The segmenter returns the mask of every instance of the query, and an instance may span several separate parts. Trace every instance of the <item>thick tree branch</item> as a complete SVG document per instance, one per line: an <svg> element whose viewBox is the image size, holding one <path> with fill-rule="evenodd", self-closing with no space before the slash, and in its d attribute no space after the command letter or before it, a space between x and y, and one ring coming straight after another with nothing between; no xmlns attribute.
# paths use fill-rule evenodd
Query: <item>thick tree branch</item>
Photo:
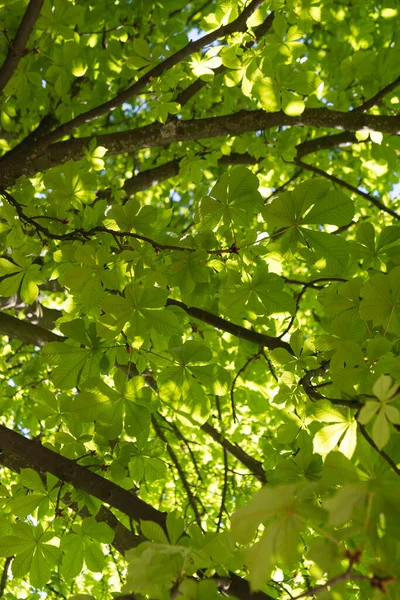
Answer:
<svg viewBox="0 0 400 600"><path fill-rule="evenodd" d="M103 478L72 460L66 458L46 448L39 443L28 439L21 435L5 427L0 424L0 463L4 454L25 461L38 472L50 472L61 480L98 498L136 520L151 520L157 523L165 529L166 514L157 510L126 490ZM226 592L236 596L242 600L273 600L270 596L261 592L251 593L248 582L235 574L229 573L230 585ZM134 546L139 541L135 535Z"/></svg>
<svg viewBox="0 0 400 600"><path fill-rule="evenodd" d="M58 139L72 132L82 125L109 113L126 102L130 101L132 97L139 94L151 80L160 76L169 69L194 53L209 45L218 39L234 32L246 30L246 21L255 11L262 4L263 0L252 0L249 4L235 20L204 36L193 42L189 42L186 46L151 69L141 77L130 87L110 100L84 113L65 123L52 132L41 139L40 144L42 148L52 143Z"/></svg>
<svg viewBox="0 0 400 600"><path fill-rule="evenodd" d="M191 120L171 120L164 124L154 123L134 130L100 135L96 137L98 144L107 147L109 155L134 152L141 149L168 145L174 142L189 141L231 135L283 126L320 127L353 131L369 129L397 135L400 131L400 116L373 115L362 113L355 114L329 110L324 108L305 109L302 115L290 117L283 112L267 113L261 110L250 111L243 110L234 114ZM52 144L45 150L35 147L30 153L25 150L10 157L4 156L0 161L0 180L2 187L10 187L20 175L32 176L37 172L46 170L70 159L77 160L81 158L85 147L89 145L92 137L82 137ZM346 133L345 139L351 140Z"/></svg>
<svg viewBox="0 0 400 600"><path fill-rule="evenodd" d="M5 335L11 338L17 338L28 344L41 347L50 342L59 341L64 341L64 338L38 325L35 325L25 320L24 321L0 311L0 334Z"/></svg>
<svg viewBox="0 0 400 600"><path fill-rule="evenodd" d="M108 508L102 506L95 517L98 522L105 522L113 529L115 536L112 544L115 549L122 554L128 549L136 546L144 540L122 524ZM24 459L4 451L0 453L0 464L6 468L18 473L24 468L35 468L35 463L31 463L29 457ZM62 501L69 509L78 514L83 518L91 516L87 508L84 505L81 509L76 502L71 502L71 498L69 492L62 497ZM43 473L39 470L39 474Z"/></svg>
<svg viewBox="0 0 400 600"><path fill-rule="evenodd" d="M76 488L86 492L124 513L136 521L145 520L152 520L165 529L166 514L156 509L128 491L98 475L89 469L45 447L38 442L29 439L0 424L0 449L23 459L29 460L34 469L51 473L65 483L70 483Z"/></svg>
<svg viewBox="0 0 400 600"><path fill-rule="evenodd" d="M12 296L0 298L0 314L1 316L1 311L13 309L23 311L29 323L41 326L45 329L53 329L55 320L61 316L61 312L56 309L51 309L46 307L41 304L37 300L30 305L27 305L18 294L13 294Z"/></svg>
<svg viewBox="0 0 400 600"><path fill-rule="evenodd" d="M42 8L44 0L30 0L29 4L24 15L14 39L10 44L9 50L5 60L0 70L0 92L3 90L18 66L20 60L24 54L26 44Z"/></svg>
<svg viewBox="0 0 400 600"><path fill-rule="evenodd" d="M172 299L167 299L167 306L177 306L183 309L187 314L208 324L216 328L229 333L239 338L244 339L259 346L266 347L271 350L280 347L285 349L292 354L294 353L289 344L277 338L256 332L239 325L235 324L209 312L206 310L194 307L189 307L182 302Z"/></svg>

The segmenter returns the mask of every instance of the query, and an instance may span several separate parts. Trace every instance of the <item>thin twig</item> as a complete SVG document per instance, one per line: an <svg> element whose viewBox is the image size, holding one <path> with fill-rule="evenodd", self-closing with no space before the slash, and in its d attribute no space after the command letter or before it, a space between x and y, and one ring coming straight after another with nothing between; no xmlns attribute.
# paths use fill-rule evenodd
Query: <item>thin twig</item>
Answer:
<svg viewBox="0 0 400 600"><path fill-rule="evenodd" d="M220 508L218 518L216 531L219 532L220 528L221 529L223 513L225 509L225 505L227 493L228 485L228 456L227 452L225 448L223 448L224 474L224 479L222 491Z"/></svg>
<svg viewBox="0 0 400 600"><path fill-rule="evenodd" d="M307 170L327 179L332 182L360 196L367 200L376 207L390 215L396 219L400 220L400 215L391 209L387 207L379 200L375 198L371 195L344 181L334 176L329 174L325 171L313 165L305 163L297 158L294 163Z"/></svg>
<svg viewBox="0 0 400 600"><path fill-rule="evenodd" d="M232 413L233 420L235 423L238 421L236 413L234 398L234 393L236 382L239 377L247 368L252 361L257 360L261 356L262 352L262 348L258 348L260 349L254 355L249 358L236 374L232 382L230 393Z"/></svg>
<svg viewBox="0 0 400 600"><path fill-rule="evenodd" d="M193 451L188 440L184 437L177 425L173 422L168 421L161 413L157 413L160 418L169 426L179 440L181 440L185 445L191 457L193 465L200 483L203 481L202 475L195 456Z"/></svg>
<svg viewBox="0 0 400 600"><path fill-rule="evenodd" d="M387 85L375 94L373 97L366 101L361 105L353 109L353 113L366 111L370 108L379 104L382 99L389 93L397 88L400 84L400 75L394 81Z"/></svg>
<svg viewBox="0 0 400 600"><path fill-rule="evenodd" d="M298 600L309 596L313 596L339 583L349 580L355 580L368 581L374 589L375 588L379 589L385 593L387 584L392 582L396 579L390 576L386 577L380 577L375 575L371 577L371 576L354 573L349 569L344 573L332 578L325 583L318 585L295 597L294 600Z"/></svg>
<svg viewBox="0 0 400 600"><path fill-rule="evenodd" d="M161 428L158 424L156 419L154 415L152 415L152 424L155 431L158 437L166 444L166 448L169 455L177 470L179 477L186 492L189 504L193 511L197 525L202 529L201 518L197 505L198 502L200 502L194 495L191 489L186 476L180 464L176 454L172 447L169 443L164 433Z"/></svg>
<svg viewBox="0 0 400 600"><path fill-rule="evenodd" d="M395 463L391 457L382 450L378 448L378 447L368 433L364 425L358 422L358 426L364 438L373 449L388 463L391 468L396 474L396 475L400 475L400 470Z"/></svg>

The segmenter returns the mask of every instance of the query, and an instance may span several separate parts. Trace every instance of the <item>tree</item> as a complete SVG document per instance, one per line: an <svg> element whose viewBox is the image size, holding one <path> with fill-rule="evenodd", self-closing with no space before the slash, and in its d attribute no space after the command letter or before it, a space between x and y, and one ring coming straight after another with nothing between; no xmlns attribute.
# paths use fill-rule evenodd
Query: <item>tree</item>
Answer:
<svg viewBox="0 0 400 600"><path fill-rule="evenodd" d="M400 594L400 482L400 231L397 193L400 120L397 110L400 100L398 6L397 2L274 0L160 0L153 2L122 0L10 0L2 3L0 208L1 453L0 596L7 598L210 600L222 597L263 600L311 597L339 599L397 598Z"/></svg>

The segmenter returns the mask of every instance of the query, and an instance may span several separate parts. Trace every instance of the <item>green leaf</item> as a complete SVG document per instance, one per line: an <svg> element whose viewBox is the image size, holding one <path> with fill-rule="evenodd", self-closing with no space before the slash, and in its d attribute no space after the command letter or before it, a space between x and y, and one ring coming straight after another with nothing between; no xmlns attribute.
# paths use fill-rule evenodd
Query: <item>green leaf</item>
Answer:
<svg viewBox="0 0 400 600"><path fill-rule="evenodd" d="M366 282L361 291L362 300L360 306L360 316L364 319L373 321L374 326L382 325L387 332L400 333L399 317L400 311L400 289L399 285L400 277L400 267L396 267L388 275L380 274L374 275Z"/></svg>
<svg viewBox="0 0 400 600"><path fill-rule="evenodd" d="M343 239L326 233L302 228L302 232L308 243L314 252L315 257L321 257L325 263L325 267L324 271L330 274L339 275L343 274L345 271L350 257L348 247Z"/></svg>
<svg viewBox="0 0 400 600"><path fill-rule="evenodd" d="M82 536L74 534L69 534L64 536L61 548L63 552L63 556L61 568L61 572L66 579L70 579L75 577L81 572L83 564L83 559L84 541Z"/></svg>
<svg viewBox="0 0 400 600"><path fill-rule="evenodd" d="M377 415L372 427L372 438L375 443L380 450L389 442L390 436L390 429L389 424L387 420L386 415L384 410L380 410Z"/></svg>
<svg viewBox="0 0 400 600"><path fill-rule="evenodd" d="M337 526L349 521L357 509L361 509L366 499L367 493L366 483L358 482L360 483L349 484L344 486L337 492L335 496L324 501L323 506L329 513L329 523L334 526Z"/></svg>
<svg viewBox="0 0 400 600"><path fill-rule="evenodd" d="M331 191L322 199L318 200L307 214L302 219L302 224L319 224L323 223L335 225L339 227L348 224L352 219L354 215L354 204L347 195L339 191Z"/></svg>
<svg viewBox="0 0 400 600"><path fill-rule="evenodd" d="M41 478L37 472L30 468L25 468L20 470L20 480L21 484L31 490L42 492L44 492L45 488Z"/></svg>
<svg viewBox="0 0 400 600"><path fill-rule="evenodd" d="M151 521L145 521L141 520L141 530L144 536L149 540L160 543L165 544L169 544L168 539L163 529L158 524Z"/></svg>

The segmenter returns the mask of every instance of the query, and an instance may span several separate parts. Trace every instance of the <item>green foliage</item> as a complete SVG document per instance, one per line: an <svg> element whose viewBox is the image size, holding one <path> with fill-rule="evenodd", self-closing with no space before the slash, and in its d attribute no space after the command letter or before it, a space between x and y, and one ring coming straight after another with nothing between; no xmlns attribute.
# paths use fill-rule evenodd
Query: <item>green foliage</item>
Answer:
<svg viewBox="0 0 400 600"><path fill-rule="evenodd" d="M286 600L310 596L326 600L375 600L400 598L400 240L398 178L400 80L398 7L395 2L272 0L153 1L1 0L2 32L0 39L0 363L0 596L6 599L107 600L118 597L155 600L215 600L223 598Z"/></svg>

